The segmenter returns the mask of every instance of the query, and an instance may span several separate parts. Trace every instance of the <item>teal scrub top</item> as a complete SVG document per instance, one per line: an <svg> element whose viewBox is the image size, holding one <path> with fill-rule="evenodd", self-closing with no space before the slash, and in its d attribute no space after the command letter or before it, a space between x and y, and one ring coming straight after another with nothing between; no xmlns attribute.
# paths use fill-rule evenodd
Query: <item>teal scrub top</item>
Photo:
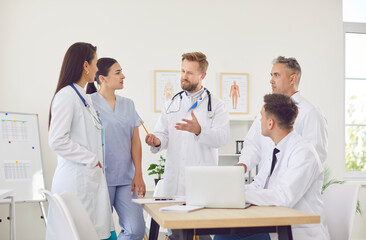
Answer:
<svg viewBox="0 0 366 240"><path fill-rule="evenodd" d="M91 97L94 107L100 114L100 118L104 127L105 143L105 172L108 186L112 186L127 185L131 184L135 172L131 152L131 143L134 127L139 127L141 119L135 109L134 102L130 99L116 95L116 102L114 111L102 95L98 93L92 93Z"/></svg>

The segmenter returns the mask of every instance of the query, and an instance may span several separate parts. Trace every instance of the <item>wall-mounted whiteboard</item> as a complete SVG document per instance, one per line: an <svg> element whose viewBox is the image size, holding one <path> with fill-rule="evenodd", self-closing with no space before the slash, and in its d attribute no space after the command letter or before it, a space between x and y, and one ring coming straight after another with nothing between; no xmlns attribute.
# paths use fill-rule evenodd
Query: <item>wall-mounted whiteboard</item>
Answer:
<svg viewBox="0 0 366 240"><path fill-rule="evenodd" d="M0 111L0 189L13 189L16 202L44 201L44 196L37 192L41 188L45 188L44 182L40 140L38 118L37 114L11 113Z"/></svg>

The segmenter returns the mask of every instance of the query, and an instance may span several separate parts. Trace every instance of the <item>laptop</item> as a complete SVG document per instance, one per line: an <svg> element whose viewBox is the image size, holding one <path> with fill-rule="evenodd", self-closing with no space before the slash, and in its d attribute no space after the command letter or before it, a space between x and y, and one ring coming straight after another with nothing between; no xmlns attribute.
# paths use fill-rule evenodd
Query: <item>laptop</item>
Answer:
<svg viewBox="0 0 366 240"><path fill-rule="evenodd" d="M245 202L245 179L244 170L242 167L234 166L192 166L185 168L186 190L186 204L190 206L202 206L208 208L243 208L248 207Z"/></svg>

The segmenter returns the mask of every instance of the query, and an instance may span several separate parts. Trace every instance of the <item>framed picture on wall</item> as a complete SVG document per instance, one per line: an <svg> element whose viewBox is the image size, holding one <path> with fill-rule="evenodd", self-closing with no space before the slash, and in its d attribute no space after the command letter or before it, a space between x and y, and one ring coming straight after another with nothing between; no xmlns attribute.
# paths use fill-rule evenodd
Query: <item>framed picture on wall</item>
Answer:
<svg viewBox="0 0 366 240"><path fill-rule="evenodd" d="M155 70L154 73L154 111L157 112L161 112L165 102L169 100L177 93L181 91L181 87L180 82L181 75L180 71L168 70Z"/></svg>
<svg viewBox="0 0 366 240"><path fill-rule="evenodd" d="M249 73L220 73L220 95L222 99L225 103L230 114L249 114Z"/></svg>

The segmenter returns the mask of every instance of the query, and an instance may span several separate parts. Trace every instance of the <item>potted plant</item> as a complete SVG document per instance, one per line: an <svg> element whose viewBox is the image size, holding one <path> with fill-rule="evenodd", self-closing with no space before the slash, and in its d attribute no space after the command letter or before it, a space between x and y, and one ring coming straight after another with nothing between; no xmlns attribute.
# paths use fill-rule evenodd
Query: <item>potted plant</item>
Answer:
<svg viewBox="0 0 366 240"><path fill-rule="evenodd" d="M161 155L160 154L160 159L158 159L158 163L156 164L154 163L150 164L149 168L147 169L148 171L148 175L157 175L157 178L153 179L155 180L155 186L157 183L161 178L164 173L165 165L165 163L166 159Z"/></svg>

